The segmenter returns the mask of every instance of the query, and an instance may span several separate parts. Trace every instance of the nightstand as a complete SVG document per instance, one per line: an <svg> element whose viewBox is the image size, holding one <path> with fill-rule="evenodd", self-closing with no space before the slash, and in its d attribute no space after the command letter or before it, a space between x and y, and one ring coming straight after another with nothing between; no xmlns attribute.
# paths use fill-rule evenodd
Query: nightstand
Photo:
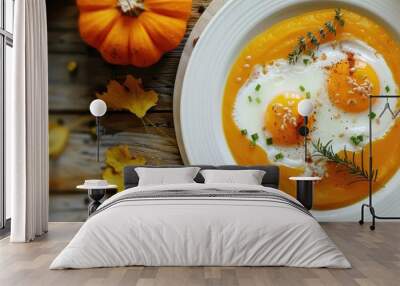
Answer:
<svg viewBox="0 0 400 286"><path fill-rule="evenodd" d="M90 200L90 202L88 208L88 213L89 217L100 205L101 201L104 197L108 189L109 190L117 190L117 185L98 186L80 185L75 188L79 189L83 189L88 191L88 196Z"/></svg>
<svg viewBox="0 0 400 286"><path fill-rule="evenodd" d="M319 177L290 177L289 180L296 181L297 185L297 200L303 204L305 208L309 210L312 208L313 202L313 188L314 182L319 181L322 179Z"/></svg>

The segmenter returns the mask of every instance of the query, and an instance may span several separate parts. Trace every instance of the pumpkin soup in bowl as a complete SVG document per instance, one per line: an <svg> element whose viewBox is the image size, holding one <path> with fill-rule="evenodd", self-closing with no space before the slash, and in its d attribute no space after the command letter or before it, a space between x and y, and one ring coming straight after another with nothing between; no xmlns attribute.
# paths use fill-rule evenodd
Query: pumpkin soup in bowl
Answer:
<svg viewBox="0 0 400 286"><path fill-rule="evenodd" d="M373 146L374 168L379 170L374 186L374 191L379 191L398 171L400 164L400 156L387 156L388 149L394 154L400 153L400 122L387 115L380 117L375 114L369 114L368 105L370 95L398 93L400 80L400 44L386 28L368 17L347 9L323 9L302 14L277 23L248 42L235 60L227 78L222 105L222 121L225 138L234 160L240 165L277 164L281 170L281 189L295 196L295 185L286 178L310 172L323 177L322 181L316 184L314 209L327 210L348 206L365 198L367 194L368 182L357 178L339 165L314 156L305 168L303 140L298 131L304 120L297 112L297 104L304 98L312 99L315 110L309 121L310 132L309 137L312 142L330 143L331 150L343 158L347 155L354 156L356 165L368 169L368 127L369 117L373 117ZM373 110L383 110L387 100L379 98L373 101ZM398 109L400 104L391 98L389 104Z"/></svg>

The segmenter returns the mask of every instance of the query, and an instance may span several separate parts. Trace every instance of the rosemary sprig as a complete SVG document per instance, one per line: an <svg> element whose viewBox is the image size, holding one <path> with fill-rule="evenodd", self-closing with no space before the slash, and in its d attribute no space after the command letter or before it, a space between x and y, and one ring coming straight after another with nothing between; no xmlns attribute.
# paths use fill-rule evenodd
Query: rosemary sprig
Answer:
<svg viewBox="0 0 400 286"><path fill-rule="evenodd" d="M343 14L340 8L337 9L335 9L335 15L333 20L325 22L323 27L320 28L318 32L318 36L311 32L307 32L306 36L301 36L298 40L296 45L293 49L288 55L288 60L289 64L296 64L300 58L300 56L304 53L314 58L314 49L318 51L320 44L321 40L325 39L328 33L332 34L336 36L337 30L337 25L343 26L345 25L345 21L343 17Z"/></svg>
<svg viewBox="0 0 400 286"><path fill-rule="evenodd" d="M317 142L312 142L312 145L315 150L315 152L312 156L325 158L328 162L332 162L342 167L352 175L359 179L353 182L363 181L371 179L374 181L376 181L378 174L378 169L373 169L371 174L365 169L364 162L364 149L361 150L361 166L357 165L356 160L355 152L351 152L353 153L350 159L348 152L344 147L344 156L342 157L333 151L332 140L331 140L324 144L323 144L319 138Z"/></svg>

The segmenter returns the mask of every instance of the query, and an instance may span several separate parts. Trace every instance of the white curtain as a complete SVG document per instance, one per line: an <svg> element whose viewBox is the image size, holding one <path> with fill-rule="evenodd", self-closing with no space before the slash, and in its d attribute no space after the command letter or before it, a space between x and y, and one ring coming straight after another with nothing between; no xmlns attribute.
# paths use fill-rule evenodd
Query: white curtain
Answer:
<svg viewBox="0 0 400 286"><path fill-rule="evenodd" d="M6 187L10 188L12 204L11 209L11 233L10 242L27 242L32 240L46 232L48 228L48 86L47 33L45 0L15 0L14 45L13 49L15 58L14 73L14 94L6 99Z"/></svg>

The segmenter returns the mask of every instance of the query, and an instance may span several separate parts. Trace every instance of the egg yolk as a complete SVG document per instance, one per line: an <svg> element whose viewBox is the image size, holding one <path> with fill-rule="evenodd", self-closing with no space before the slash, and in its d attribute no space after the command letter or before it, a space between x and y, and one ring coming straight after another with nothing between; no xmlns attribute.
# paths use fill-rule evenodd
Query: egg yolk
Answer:
<svg viewBox="0 0 400 286"><path fill-rule="evenodd" d="M272 138L274 144L283 146L299 145L304 139L300 134L298 130L304 123L304 119L298 112L297 108L298 104L304 97L295 93L284 93L286 94L281 94L274 97L267 107L264 118L264 128L268 131ZM309 126L312 123L310 119Z"/></svg>
<svg viewBox="0 0 400 286"><path fill-rule="evenodd" d="M334 105L343 111L356 113L364 111L368 109L369 102L369 95L378 95L380 90L380 85L378 77L373 68L368 64L360 60L356 60L352 57L347 58L349 59L340 62L335 65L329 70L328 89L329 98Z"/></svg>

